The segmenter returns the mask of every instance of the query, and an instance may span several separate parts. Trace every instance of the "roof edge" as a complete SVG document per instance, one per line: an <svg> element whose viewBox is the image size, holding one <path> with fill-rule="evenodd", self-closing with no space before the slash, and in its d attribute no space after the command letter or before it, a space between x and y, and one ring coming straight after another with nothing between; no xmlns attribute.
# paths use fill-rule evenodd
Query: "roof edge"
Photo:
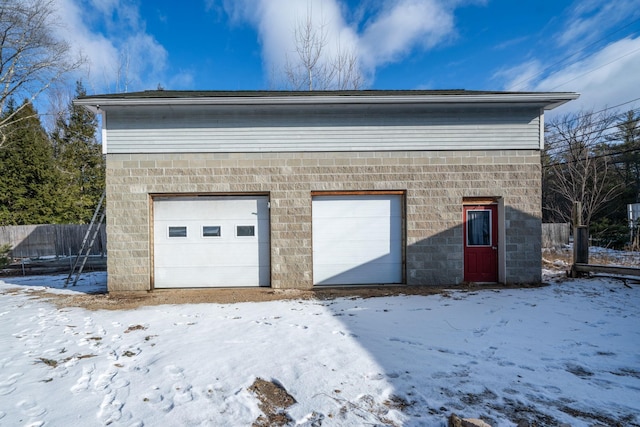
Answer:
<svg viewBox="0 0 640 427"><path fill-rule="evenodd" d="M224 92L220 91L150 91L130 93L84 96L74 100L74 104L86 107L95 111L111 107L136 106L227 105L302 105L335 104L494 104L502 103L513 104L535 104L550 110L579 97L579 93L571 92L495 92L452 90L450 91L313 91L309 92L255 91Z"/></svg>

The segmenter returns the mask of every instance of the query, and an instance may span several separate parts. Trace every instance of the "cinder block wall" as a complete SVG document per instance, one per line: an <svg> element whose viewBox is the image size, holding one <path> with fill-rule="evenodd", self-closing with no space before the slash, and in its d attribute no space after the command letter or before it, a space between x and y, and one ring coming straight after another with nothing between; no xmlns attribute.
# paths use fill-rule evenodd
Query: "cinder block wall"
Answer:
<svg viewBox="0 0 640 427"><path fill-rule="evenodd" d="M233 193L252 192L269 193L271 203L271 283L273 288L312 288L311 191L384 190L406 190L406 282L410 285L439 285L460 283L463 279L463 249L462 206L464 197L501 197L504 204L504 218L506 226L506 283L538 283L541 278L541 177L539 152L535 150L491 151L290 153L227 153L161 154L107 154L108 289L112 292L149 290L150 286L151 260L151 201L149 193Z"/></svg>

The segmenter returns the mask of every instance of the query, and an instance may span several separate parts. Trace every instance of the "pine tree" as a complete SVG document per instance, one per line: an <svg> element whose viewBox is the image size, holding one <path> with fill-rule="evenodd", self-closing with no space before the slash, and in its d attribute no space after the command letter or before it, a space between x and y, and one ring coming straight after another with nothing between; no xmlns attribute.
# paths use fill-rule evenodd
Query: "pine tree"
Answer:
<svg viewBox="0 0 640 427"><path fill-rule="evenodd" d="M619 171L624 182L625 190L625 203L640 203L640 115L633 110L629 110L624 116L617 125L618 132L615 134L620 144L612 146L612 151L617 152L616 160Z"/></svg>
<svg viewBox="0 0 640 427"><path fill-rule="evenodd" d="M0 212L0 225L21 225L65 222L65 212L64 205L68 203L69 197L64 191L61 176L54 164L52 148L47 134L43 128L36 110L29 101L25 101L18 109L12 101L4 114L14 114L14 119L6 128L6 142L0 151Z"/></svg>
<svg viewBox="0 0 640 427"><path fill-rule="evenodd" d="M104 188L105 170L104 158L101 151L101 146L96 140L97 119L94 114L81 107L76 106L70 103L66 114L57 119L52 136L52 140L56 162L64 177L66 190L73 198L73 202L68 208L68 217L70 222L83 223L89 222ZM81 82L76 82L76 96L86 96L86 91Z"/></svg>

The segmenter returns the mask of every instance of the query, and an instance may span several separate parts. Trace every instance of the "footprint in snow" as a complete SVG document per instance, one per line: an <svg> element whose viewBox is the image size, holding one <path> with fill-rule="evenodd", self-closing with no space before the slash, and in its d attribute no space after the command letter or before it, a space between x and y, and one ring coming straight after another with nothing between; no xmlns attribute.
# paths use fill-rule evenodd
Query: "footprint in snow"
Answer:
<svg viewBox="0 0 640 427"><path fill-rule="evenodd" d="M98 391L107 389L111 383L113 378L117 375L117 371L110 370L100 375L94 384L94 389Z"/></svg>
<svg viewBox="0 0 640 427"><path fill-rule="evenodd" d="M192 385L179 382L174 384L172 388L175 392L174 396L173 401L179 404L183 404L189 402L193 400L192 387Z"/></svg>
<svg viewBox="0 0 640 427"><path fill-rule="evenodd" d="M554 386L544 386L543 388L547 391L551 392L552 393L559 394L563 391L559 388Z"/></svg>
<svg viewBox="0 0 640 427"><path fill-rule="evenodd" d="M365 378L369 380L377 381L382 380L385 378L384 374L380 373L367 373L369 374L365 374Z"/></svg>
<svg viewBox="0 0 640 427"><path fill-rule="evenodd" d="M170 399L166 399L164 395L160 392L159 387L155 386L143 395L143 401L149 403L153 406L166 413L170 412L174 407L174 402Z"/></svg>
<svg viewBox="0 0 640 427"><path fill-rule="evenodd" d="M111 387L114 389L118 389L126 387L131 383L129 381L123 378L119 378L117 379L111 383Z"/></svg>
<svg viewBox="0 0 640 427"><path fill-rule="evenodd" d="M24 339L28 338L28 334L30 333L30 329L24 329L20 331L13 334L12 335L20 340L24 340Z"/></svg>
<svg viewBox="0 0 640 427"><path fill-rule="evenodd" d="M4 381L0 383L0 396L3 396L8 395L15 391L16 387L14 386L15 382L15 380L11 382Z"/></svg>
<svg viewBox="0 0 640 427"><path fill-rule="evenodd" d="M141 374L145 374L149 372L149 369L145 366L134 366L136 365L132 366L124 367L125 370L131 372L135 372Z"/></svg>
<svg viewBox="0 0 640 427"><path fill-rule="evenodd" d="M176 380L179 379L183 378L183 374L184 370L181 368L175 365L169 365L164 368L165 373L169 375L171 378Z"/></svg>
<svg viewBox="0 0 640 427"><path fill-rule="evenodd" d="M78 335L78 333L74 328L76 327L73 325L66 325L63 331L65 334Z"/></svg>
<svg viewBox="0 0 640 427"><path fill-rule="evenodd" d="M157 388L155 388L143 394L142 397L143 401L146 402L153 404L157 404L163 401L164 399L163 395L160 392Z"/></svg>
<svg viewBox="0 0 640 427"><path fill-rule="evenodd" d="M343 331L335 330L331 332L333 333L331 334L344 336L357 338L357 335L351 333L347 333Z"/></svg>
<svg viewBox="0 0 640 427"><path fill-rule="evenodd" d="M15 388L16 379L22 376L24 374L20 373L15 373L11 375L5 380L0 382L0 396L8 395L14 391L15 391L16 387Z"/></svg>
<svg viewBox="0 0 640 427"><path fill-rule="evenodd" d="M120 420L122 416L121 410L123 406L123 403L116 399L116 395L114 392L110 392L104 397L97 414L97 418L105 425L109 425L116 421Z"/></svg>
<svg viewBox="0 0 640 427"><path fill-rule="evenodd" d="M399 342L399 343L411 345L416 346L422 346L423 344L419 342L409 340L402 338L396 337L393 337L389 338L389 341L394 342Z"/></svg>
<svg viewBox="0 0 640 427"><path fill-rule="evenodd" d="M291 324L288 326L301 329L305 330L303 329L308 329L308 326L295 324Z"/></svg>
<svg viewBox="0 0 640 427"><path fill-rule="evenodd" d="M25 415L33 418L38 417L47 413L46 409L38 405L35 400L22 400L16 405L21 412Z"/></svg>
<svg viewBox="0 0 640 427"><path fill-rule="evenodd" d="M84 318L85 324L84 322L85 328L92 328L94 324L92 317L89 316Z"/></svg>
<svg viewBox="0 0 640 427"><path fill-rule="evenodd" d="M306 416L300 421L295 425L301 427L314 427L321 426L325 417L323 413L318 413L314 411Z"/></svg>
<svg viewBox="0 0 640 427"><path fill-rule="evenodd" d="M482 327L484 328L479 328L474 330L473 335L477 337L481 337L484 336L489 329L489 327Z"/></svg>
<svg viewBox="0 0 640 427"><path fill-rule="evenodd" d="M88 366L84 366L82 371L83 371L81 376L71 388L70 391L74 393L79 393L79 392L87 390L91 381L92 375L95 369L95 365L90 365Z"/></svg>

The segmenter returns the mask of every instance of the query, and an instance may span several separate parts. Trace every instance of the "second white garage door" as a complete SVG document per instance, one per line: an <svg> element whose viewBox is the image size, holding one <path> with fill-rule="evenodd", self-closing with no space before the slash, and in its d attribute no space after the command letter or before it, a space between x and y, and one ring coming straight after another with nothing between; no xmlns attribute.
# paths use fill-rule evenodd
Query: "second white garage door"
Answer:
<svg viewBox="0 0 640 427"><path fill-rule="evenodd" d="M358 195L314 196L312 202L313 264L314 285L402 284L403 247L402 230L402 195L388 195Z"/></svg>
<svg viewBox="0 0 640 427"><path fill-rule="evenodd" d="M204 197L154 197L154 287L159 288L258 286L270 286L269 208L267 196L208 196Z"/></svg>

